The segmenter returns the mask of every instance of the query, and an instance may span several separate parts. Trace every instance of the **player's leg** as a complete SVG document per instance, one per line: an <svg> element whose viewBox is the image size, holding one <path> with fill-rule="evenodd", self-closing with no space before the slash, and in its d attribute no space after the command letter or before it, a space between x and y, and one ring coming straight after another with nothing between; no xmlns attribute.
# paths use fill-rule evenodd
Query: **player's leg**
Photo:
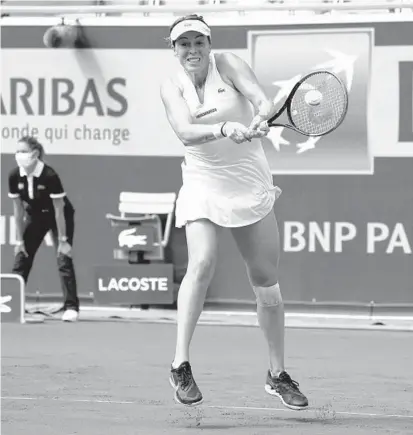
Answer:
<svg viewBox="0 0 413 435"><path fill-rule="evenodd" d="M297 383L291 379L285 371L284 362L284 308L279 285L279 274L278 269L280 246L279 232L275 214L271 211L267 216L257 223L244 227L232 229L232 233L245 262L250 281L256 296L258 321L269 347L270 369L267 376L266 391L281 398L284 404L293 409L302 409L309 405L306 397L299 391Z"/></svg>
<svg viewBox="0 0 413 435"><path fill-rule="evenodd" d="M219 227L207 219L197 220L186 225L186 232L188 251L188 267L178 293L177 330L177 336L175 357L172 365L170 381L176 392L175 397L178 402L189 406L201 404L202 395L193 378L189 358L189 348L194 332L197 323L203 308L207 290L214 273L217 253Z"/></svg>

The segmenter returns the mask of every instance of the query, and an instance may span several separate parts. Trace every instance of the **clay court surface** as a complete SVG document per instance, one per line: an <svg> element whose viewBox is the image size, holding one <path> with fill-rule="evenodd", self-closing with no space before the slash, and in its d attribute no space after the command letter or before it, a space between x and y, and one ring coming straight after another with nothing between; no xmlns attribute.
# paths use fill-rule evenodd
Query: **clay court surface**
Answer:
<svg viewBox="0 0 413 435"><path fill-rule="evenodd" d="M175 325L118 321L81 321L76 324L65 324L55 321L47 321L42 324L25 325L11 324L2 325L2 435L75 435L240 434L299 434L312 435L335 434L413 434L413 338L411 333L397 332L287 329L286 338L287 369L309 398L311 407L305 411L291 411L283 407L279 400L266 394L263 387L268 364L265 345L259 329L254 327L199 326L195 334L192 355L194 375L204 395L204 405L189 409L174 403L172 390L168 382L168 371L174 349Z"/></svg>

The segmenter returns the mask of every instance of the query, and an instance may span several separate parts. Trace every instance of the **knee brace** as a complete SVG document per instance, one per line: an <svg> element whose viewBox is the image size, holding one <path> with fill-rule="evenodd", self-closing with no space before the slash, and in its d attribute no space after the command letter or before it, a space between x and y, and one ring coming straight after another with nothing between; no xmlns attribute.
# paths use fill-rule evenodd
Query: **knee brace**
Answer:
<svg viewBox="0 0 413 435"><path fill-rule="evenodd" d="M256 296L257 305L264 307L268 307L277 306L282 303L282 298L279 285L278 283L274 285L269 287L261 287L253 286L253 290Z"/></svg>

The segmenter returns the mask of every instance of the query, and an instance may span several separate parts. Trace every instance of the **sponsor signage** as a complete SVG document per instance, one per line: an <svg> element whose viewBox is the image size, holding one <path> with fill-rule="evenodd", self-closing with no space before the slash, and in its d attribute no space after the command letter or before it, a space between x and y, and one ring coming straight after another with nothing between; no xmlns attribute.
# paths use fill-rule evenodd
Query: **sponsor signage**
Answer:
<svg viewBox="0 0 413 435"><path fill-rule="evenodd" d="M125 228L118 227L114 227L114 229L117 229L117 236L118 246L121 250L126 251L152 251L154 242L154 227L139 225L141 226L132 226Z"/></svg>
<svg viewBox="0 0 413 435"><path fill-rule="evenodd" d="M2 152L14 152L16 140L24 134L34 134L44 143L48 154L98 155L183 156L184 148L167 122L159 92L162 81L179 69L179 64L164 41L168 28L151 29L152 38L137 38L133 41L115 28L90 26L96 37L95 44L99 45L99 39L113 43L115 50L108 47L83 50L45 50L39 37L39 47L33 48L32 26L24 26L20 33L22 41L13 41L13 47L2 46L1 106L2 124L1 130ZM406 23L346 23L311 26L275 26L233 27L221 29L214 39L214 51L232 51L247 61L268 93L277 103L281 103L296 80L306 73L318 69L327 69L337 74L347 86L350 98L349 110L345 121L336 131L322 138L306 138L284 128L274 128L263 144L274 173L372 173L375 156L413 156L412 85L413 52L411 40L406 40L406 27L413 25L406 17ZM238 34L236 47L219 48L228 40L229 34ZM134 32L147 31L136 25ZM2 29L5 35L11 30L6 26ZM159 47L153 48L154 41L159 41Z"/></svg>
<svg viewBox="0 0 413 435"><path fill-rule="evenodd" d="M128 265L116 266L112 265L104 266L95 266L94 271L94 295L97 302L103 305L116 305L169 304L173 303L173 265L169 264L149 264L141 265Z"/></svg>
<svg viewBox="0 0 413 435"><path fill-rule="evenodd" d="M1 53L2 63L1 88L1 114L2 118L1 135L3 152L13 152L18 138L24 135L35 135L46 147L46 151L52 154L103 155L182 155L184 148L168 124L159 94L159 86L172 69L179 67L177 61L170 51L134 50L81 50L56 50L28 49L16 50L3 48ZM142 78L137 80L137 65Z"/></svg>
<svg viewBox="0 0 413 435"><path fill-rule="evenodd" d="M352 249L351 244L355 243L360 253L373 254L412 254L413 240L412 228L400 222L391 225L381 222L368 222L359 229L353 222L319 222L311 221L307 222L291 221L285 221L283 227L284 239L283 248L284 252L299 252L320 253L324 252L339 253L347 252Z"/></svg>

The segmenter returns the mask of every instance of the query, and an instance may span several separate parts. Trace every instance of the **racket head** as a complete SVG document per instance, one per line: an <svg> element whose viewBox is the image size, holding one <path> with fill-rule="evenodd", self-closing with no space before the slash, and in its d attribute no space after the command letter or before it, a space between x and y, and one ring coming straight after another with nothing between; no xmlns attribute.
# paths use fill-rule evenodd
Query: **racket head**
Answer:
<svg viewBox="0 0 413 435"><path fill-rule="evenodd" d="M285 106L289 120L293 128L302 134L309 136L322 136L332 132L339 127L345 118L348 108L348 93L345 85L339 77L329 71L322 70L320 71L315 71L306 75L297 82L286 101ZM314 91L313 95L320 95L321 101L317 104L317 99L312 100L308 98L308 93Z"/></svg>

